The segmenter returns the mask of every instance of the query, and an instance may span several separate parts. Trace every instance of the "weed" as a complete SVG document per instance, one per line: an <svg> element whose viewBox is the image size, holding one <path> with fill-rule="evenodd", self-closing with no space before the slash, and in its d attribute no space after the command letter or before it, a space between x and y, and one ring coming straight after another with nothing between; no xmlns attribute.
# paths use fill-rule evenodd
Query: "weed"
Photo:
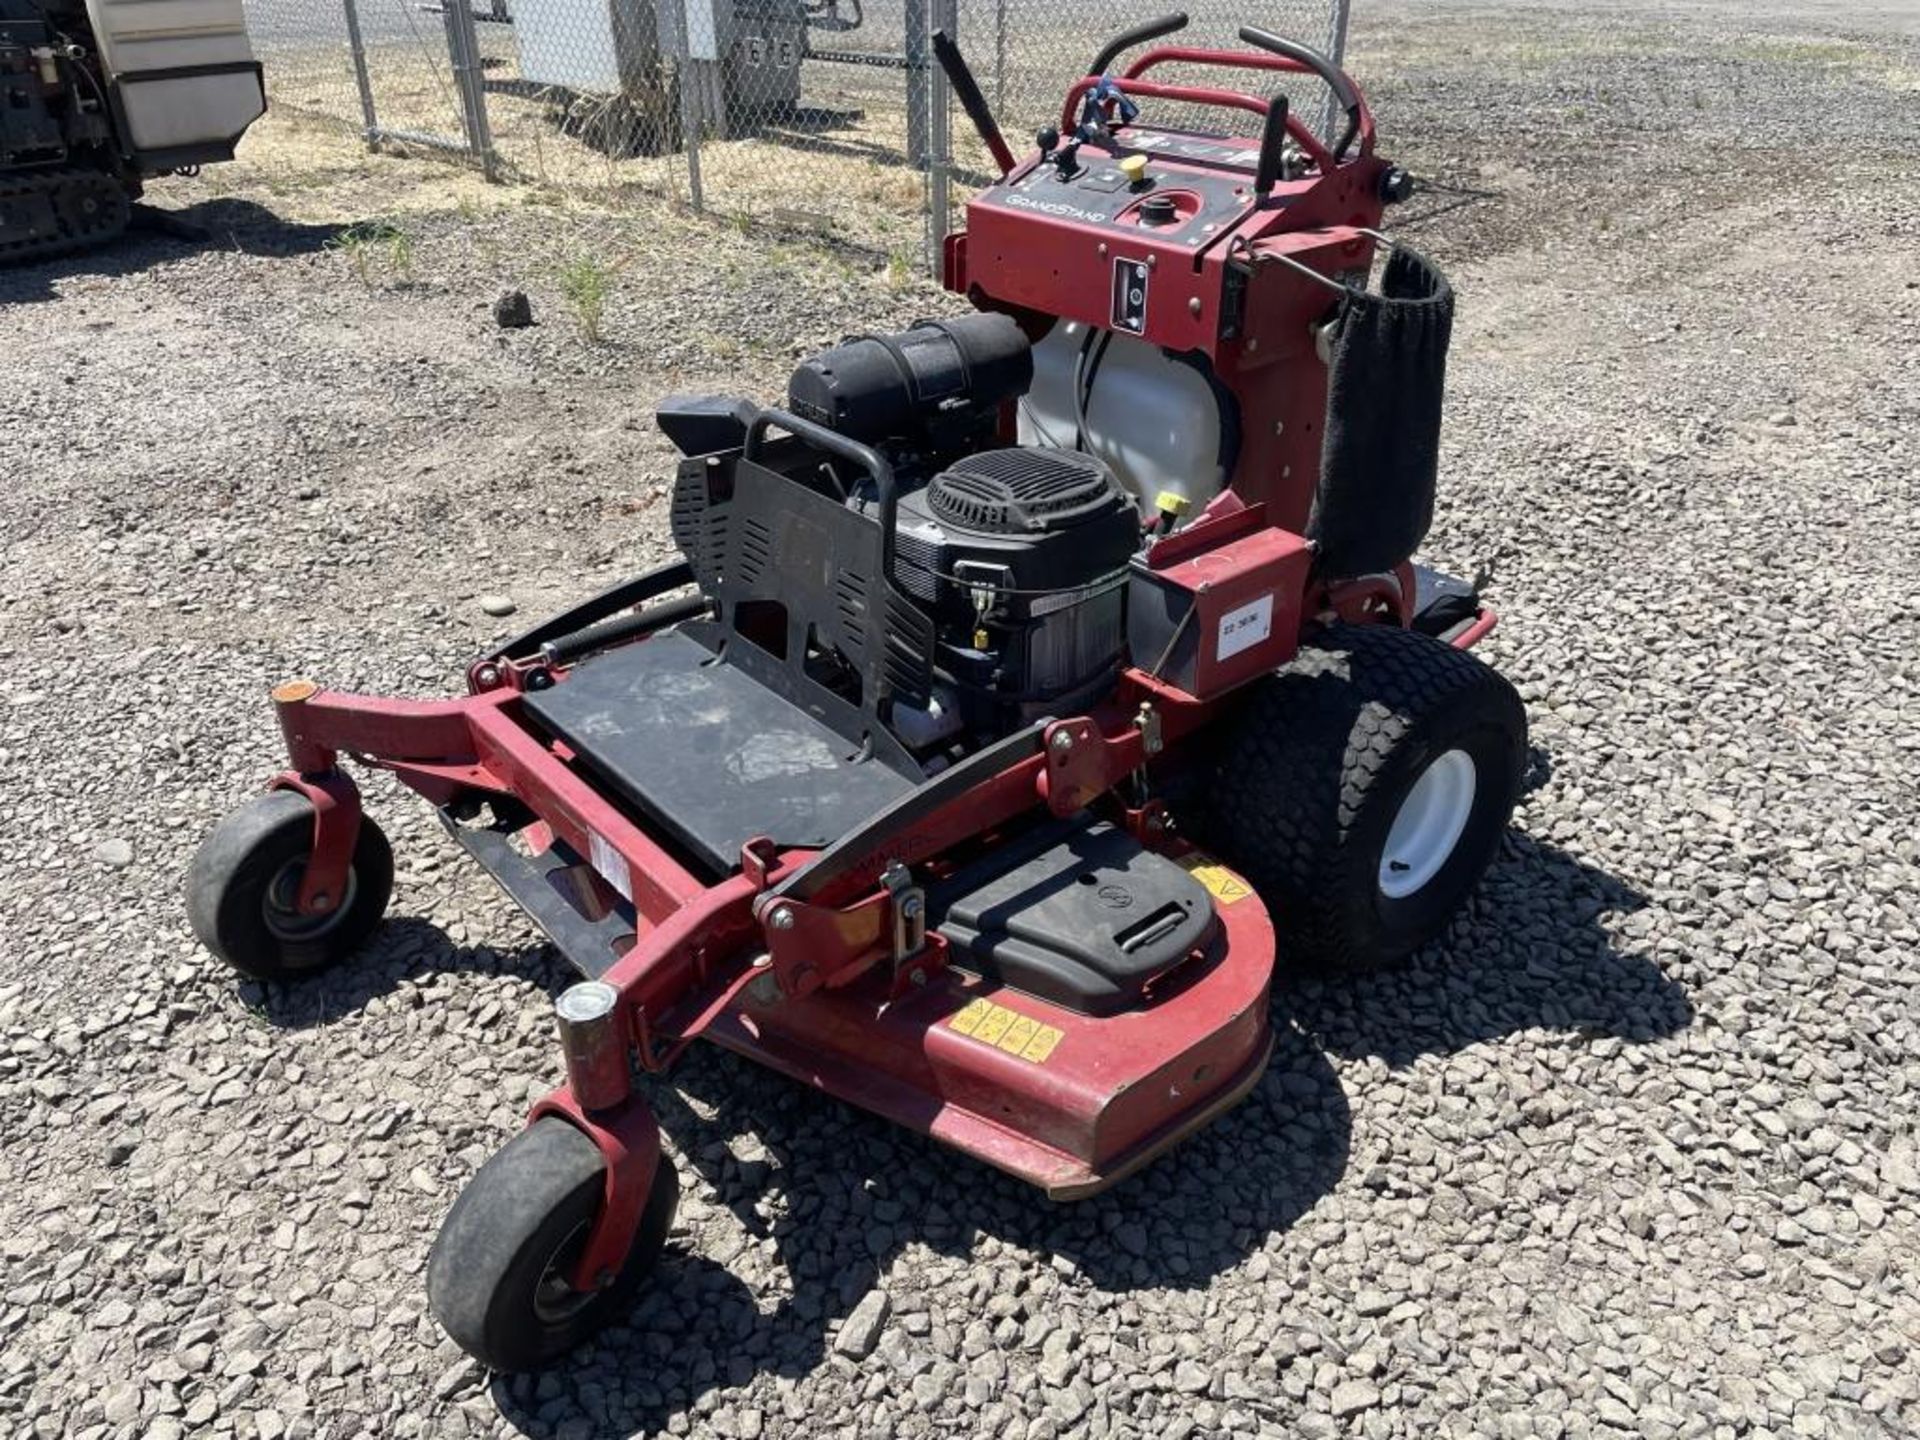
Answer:
<svg viewBox="0 0 1920 1440"><path fill-rule="evenodd" d="M411 238L397 225L384 219L351 224L325 243L328 248L347 255L362 285L371 286L373 261L377 253L384 249L390 264L406 278L410 278L413 254Z"/></svg>
<svg viewBox="0 0 1920 1440"><path fill-rule="evenodd" d="M557 278L561 294L574 315L583 339L596 344L602 337L602 324L606 302L613 288L617 271L594 255L577 255L560 267Z"/></svg>
<svg viewBox="0 0 1920 1440"><path fill-rule="evenodd" d="M414 247L411 235L404 228L390 224L385 237L389 262L404 283L411 283L413 276Z"/></svg>
<svg viewBox="0 0 1920 1440"><path fill-rule="evenodd" d="M886 275L886 283L891 294L898 296L905 292L911 281L913 268L908 256L903 250L895 249L888 256Z"/></svg>

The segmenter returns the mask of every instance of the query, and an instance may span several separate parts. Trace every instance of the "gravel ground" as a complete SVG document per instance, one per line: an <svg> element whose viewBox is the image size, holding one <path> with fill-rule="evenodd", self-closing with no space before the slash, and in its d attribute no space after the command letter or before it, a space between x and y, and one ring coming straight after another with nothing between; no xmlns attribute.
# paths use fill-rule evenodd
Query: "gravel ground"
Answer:
<svg viewBox="0 0 1920 1440"><path fill-rule="evenodd" d="M287 675L432 696L499 627L480 598L505 593L527 617L661 555L668 456L647 417L658 394L691 383L775 393L792 358L851 329L884 329L948 303L869 260L653 214L610 216L388 160L292 163L270 149L164 193L219 233L211 246L145 238L114 254L3 274L0 757L11 803L0 836L0 1429L33 1436L674 1435L1902 1435L1920 1429L1920 1032L1911 977L1920 941L1920 542L1914 480L1920 465L1920 53L1909 11L1388 7L1357 23L1355 67L1375 95L1388 145L1437 183L1404 217L1461 288L1437 560L1492 569L1505 623L1486 648L1528 698L1538 756L1513 835L1470 911L1401 974L1279 989L1277 1061L1248 1104L1107 1197L1063 1209L919 1139L705 1051L653 1092L685 1183L663 1276L626 1325L540 1379L491 1379L457 1355L424 1311L423 1262L445 1205L558 1074L547 1006L561 970L409 796L368 788L401 856L394 917L362 964L299 990L240 986L195 947L181 914L180 873L201 832L277 763L264 686ZM557 289L560 266L586 257L617 272L599 343L582 339ZM401 214L404 239L355 254L326 241L368 214ZM544 323L502 334L486 307L502 284L525 284Z"/></svg>

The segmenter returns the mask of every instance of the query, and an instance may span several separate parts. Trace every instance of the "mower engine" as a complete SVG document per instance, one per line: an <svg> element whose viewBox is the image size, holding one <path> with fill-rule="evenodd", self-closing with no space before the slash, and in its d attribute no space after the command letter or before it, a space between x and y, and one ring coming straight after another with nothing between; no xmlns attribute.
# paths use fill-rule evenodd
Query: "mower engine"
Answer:
<svg viewBox="0 0 1920 1440"><path fill-rule="evenodd" d="M1102 460L1082 452L1001 444L1002 412L1026 395L1034 375L1032 347L1017 323L1005 315L982 314L920 324L900 334L856 338L803 361L788 382L789 413L879 455L899 491L892 531L891 582L932 626L931 681L924 695L895 700L891 728L908 750L923 755L960 739L975 743L996 738L1041 715L1083 706L1112 684L1124 652L1125 589L1129 562L1142 545L1142 518L1134 499ZM709 397L672 397L660 407L661 427L697 457L706 446L740 445L751 407ZM815 446L804 469L829 475L826 485L856 514L877 517L881 502L871 475L840 476L833 453ZM690 556L704 549L699 526L676 532ZM714 415L735 417L715 429Z"/></svg>
<svg viewBox="0 0 1920 1440"><path fill-rule="evenodd" d="M919 712L935 721L928 738L945 738L938 721L996 735L1059 707L1080 708L1111 682L1124 648L1123 593L1128 561L1140 544L1140 518L1132 500L1099 459L1066 451L1002 447L963 457L902 501L894 577L906 592L925 602L937 625L939 675L931 712L895 711L895 725L920 726Z"/></svg>

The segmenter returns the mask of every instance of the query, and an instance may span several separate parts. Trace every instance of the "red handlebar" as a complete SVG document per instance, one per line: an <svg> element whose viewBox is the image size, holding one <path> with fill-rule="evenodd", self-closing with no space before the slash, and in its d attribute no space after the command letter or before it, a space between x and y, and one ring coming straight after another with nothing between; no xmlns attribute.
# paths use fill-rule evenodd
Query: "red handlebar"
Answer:
<svg viewBox="0 0 1920 1440"><path fill-rule="evenodd" d="M1311 67L1291 58L1264 52L1215 50L1201 47L1168 46L1152 49L1132 63L1119 79L1126 95L1240 109L1265 117L1269 102L1240 91L1211 87L1167 84L1141 78L1147 70L1159 64L1182 63L1315 75ZM1326 143L1295 116L1288 116L1288 132L1325 175L1336 163ZM1062 110L1061 132L1071 134L1081 101L1101 77L1089 76L1077 81L1068 93ZM1375 137L1373 117L1356 85L1353 92L1358 100L1358 154L1371 155Z"/></svg>

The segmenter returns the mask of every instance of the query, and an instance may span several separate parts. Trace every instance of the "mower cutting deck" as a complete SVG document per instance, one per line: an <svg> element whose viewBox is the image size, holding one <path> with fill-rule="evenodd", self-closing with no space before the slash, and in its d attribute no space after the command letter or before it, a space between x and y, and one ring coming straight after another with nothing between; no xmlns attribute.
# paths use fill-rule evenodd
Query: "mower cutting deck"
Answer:
<svg viewBox="0 0 1920 1440"><path fill-rule="evenodd" d="M615 588L476 661L463 698L424 703L347 695L296 680L273 692L291 766L208 837L189 875L189 910L201 940L247 974L292 981L345 957L376 927L391 895L393 857L340 760L386 769L437 805L450 834L511 893L583 977L557 1003L567 1077L448 1213L428 1268L433 1311L463 1348L500 1369L540 1366L601 1326L649 1273L671 1223L676 1181L633 1071L658 1072L703 1037L1069 1199L1110 1185L1240 1099L1265 1067L1275 958L1355 969L1392 962L1439 931L1491 857L1515 799L1526 720L1511 687L1464 651L1494 624L1470 586L1411 564L1432 512L1441 387L1453 300L1436 270L1373 228L1407 178L1373 154L1372 121L1352 80L1309 49L1249 28L1249 52L1154 48L1114 76L1118 53L1181 27L1175 16L1109 44L1030 157L1017 165L950 41L934 47L1002 170L947 246L946 278L980 313L844 343L799 367L782 410L719 396L669 397L657 419L684 455L671 508L680 561ZM1167 62L1318 75L1347 114L1343 136L1328 145L1272 100L1142 78ZM1261 118L1258 140L1148 128L1137 102L1163 99L1238 108ZM1379 294L1365 283L1384 243Z"/></svg>

